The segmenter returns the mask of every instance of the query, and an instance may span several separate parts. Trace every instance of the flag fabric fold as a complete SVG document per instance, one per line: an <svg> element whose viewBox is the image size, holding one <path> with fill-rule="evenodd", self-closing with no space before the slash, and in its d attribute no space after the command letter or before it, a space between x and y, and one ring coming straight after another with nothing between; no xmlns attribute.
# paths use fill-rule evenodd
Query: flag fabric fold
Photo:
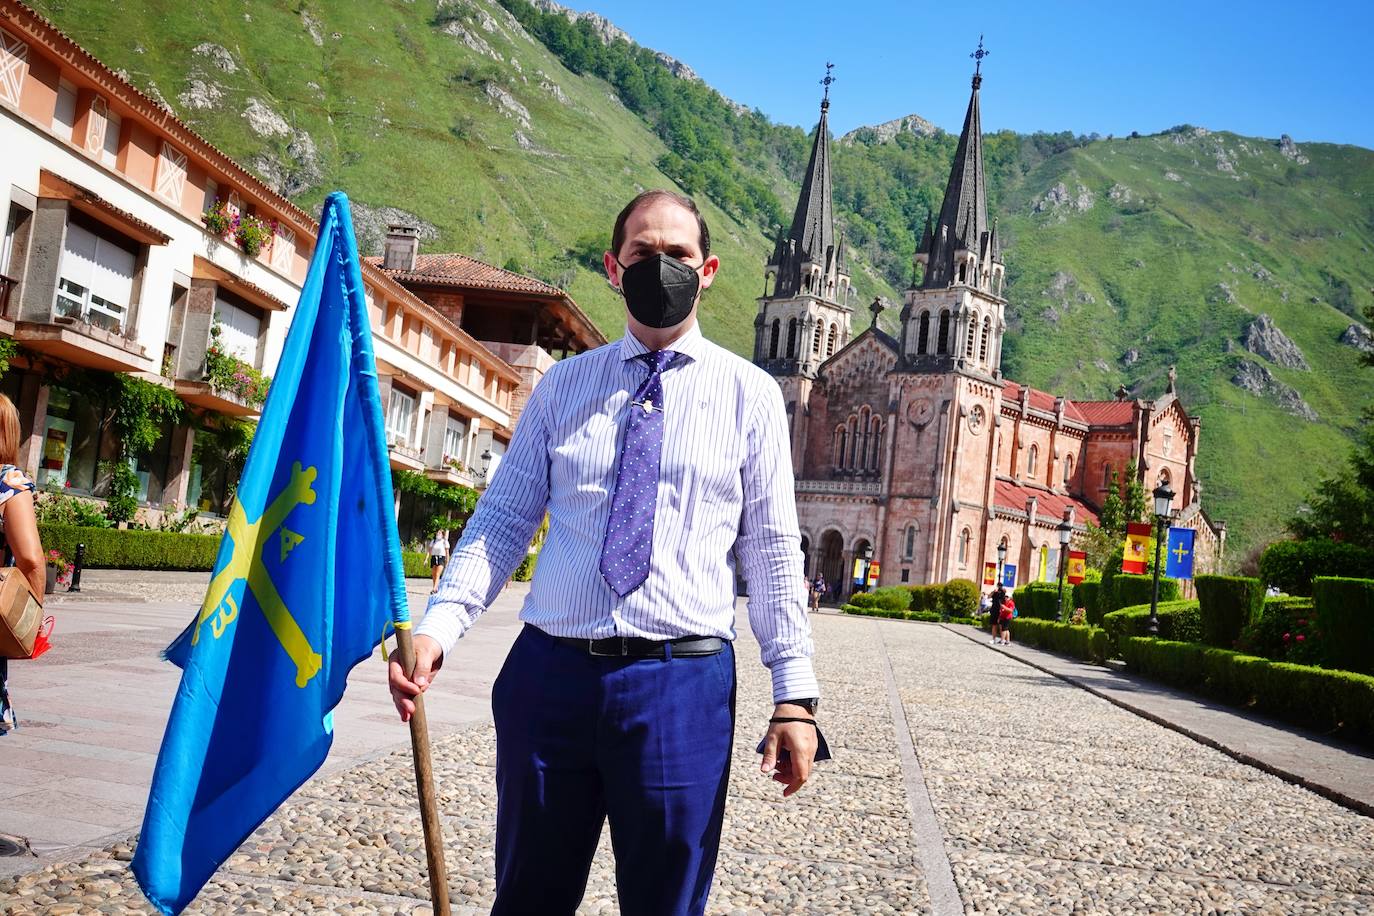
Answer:
<svg viewBox="0 0 1374 916"><path fill-rule="evenodd" d="M332 741L332 710L341 700L350 670L370 654L392 625L407 625L408 613L370 325L347 197L335 192L325 202L316 246L237 493L201 611L164 655L184 669L161 746L132 868L144 895L163 913L179 913L242 841L323 764Z"/></svg>
<svg viewBox="0 0 1374 916"><path fill-rule="evenodd" d="M1195 530L1189 528L1171 527L1168 532L1166 547L1167 558L1165 572L1168 577L1178 579L1192 579L1194 575L1194 554Z"/></svg>
<svg viewBox="0 0 1374 916"><path fill-rule="evenodd" d="M1086 573L1086 552L1070 550L1068 554L1067 565L1067 581L1071 584L1079 584L1084 580Z"/></svg>
<svg viewBox="0 0 1374 916"><path fill-rule="evenodd" d="M1127 524L1127 534L1123 554L1122 572L1126 574L1144 574L1148 567L1148 554L1151 538L1151 527L1149 523L1141 522L1132 522Z"/></svg>

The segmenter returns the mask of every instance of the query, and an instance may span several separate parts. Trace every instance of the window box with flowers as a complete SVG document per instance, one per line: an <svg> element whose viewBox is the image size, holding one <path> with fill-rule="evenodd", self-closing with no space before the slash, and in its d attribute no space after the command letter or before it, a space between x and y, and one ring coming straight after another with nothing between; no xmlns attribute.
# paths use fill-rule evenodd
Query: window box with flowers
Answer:
<svg viewBox="0 0 1374 916"><path fill-rule="evenodd" d="M207 349L205 379L213 389L233 396L252 407L259 408L265 403L271 379L267 376L226 350L220 340L222 332L221 326L216 322L210 329L210 343Z"/></svg>
<svg viewBox="0 0 1374 916"><path fill-rule="evenodd" d="M231 208L225 200L218 198L202 215L202 222L210 233L221 238L232 239L248 257L255 257L273 236L276 228L276 220L268 221L251 214L238 212Z"/></svg>

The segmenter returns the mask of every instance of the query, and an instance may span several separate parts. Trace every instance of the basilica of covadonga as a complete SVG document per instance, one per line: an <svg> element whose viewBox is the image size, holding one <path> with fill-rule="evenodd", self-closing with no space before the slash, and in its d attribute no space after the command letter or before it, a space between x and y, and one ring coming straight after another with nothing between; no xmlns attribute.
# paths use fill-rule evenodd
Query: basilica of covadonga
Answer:
<svg viewBox="0 0 1374 916"><path fill-rule="evenodd" d="M940 213L927 221L914 257L920 278L905 294L896 338L877 326L884 303L875 299L873 326L851 338L852 289L842 240L834 234L826 98L823 102L815 141L791 227L780 234L768 264L756 322L754 361L777 379L787 403L803 547L810 576L820 571L842 594L850 590L854 559L870 555L879 565L878 585L937 583L960 577L980 582L1002 543L1017 585L1058 577L1060 524L1067 519L1078 533L1094 522L1114 473L1122 479L1132 461L1147 492L1164 480L1175 493L1173 525L1195 528L1196 570L1214 572L1225 544L1225 527L1209 520L1202 510L1195 466L1201 421L1189 415L1175 393L1172 371L1167 391L1154 400L1130 399L1123 387L1112 401L1076 401L1007 380L1000 370L1005 323L1005 272L995 223L987 215L979 103L980 74L974 73L970 100Z"/></svg>

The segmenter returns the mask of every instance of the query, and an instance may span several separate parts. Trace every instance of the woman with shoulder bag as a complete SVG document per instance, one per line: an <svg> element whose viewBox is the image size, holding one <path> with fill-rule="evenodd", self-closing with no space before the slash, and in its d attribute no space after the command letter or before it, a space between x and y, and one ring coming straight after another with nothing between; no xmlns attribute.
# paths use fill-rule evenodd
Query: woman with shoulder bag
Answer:
<svg viewBox="0 0 1374 916"><path fill-rule="evenodd" d="M34 483L16 464L20 436L20 425L17 410L8 398L0 393L0 520L3 524L7 552L13 555L14 566L28 579L33 593L41 602L46 582L45 560L38 530L35 510ZM7 686L7 660L0 656L0 736L13 728L15 721Z"/></svg>

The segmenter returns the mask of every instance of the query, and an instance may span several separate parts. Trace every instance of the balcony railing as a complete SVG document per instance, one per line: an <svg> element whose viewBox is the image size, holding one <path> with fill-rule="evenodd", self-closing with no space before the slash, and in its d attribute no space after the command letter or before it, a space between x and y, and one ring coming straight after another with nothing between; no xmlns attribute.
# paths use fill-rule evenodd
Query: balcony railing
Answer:
<svg viewBox="0 0 1374 916"><path fill-rule="evenodd" d="M881 491L881 482L877 480L867 481L827 480L796 480L795 489L798 493L838 494L868 496L879 496Z"/></svg>

